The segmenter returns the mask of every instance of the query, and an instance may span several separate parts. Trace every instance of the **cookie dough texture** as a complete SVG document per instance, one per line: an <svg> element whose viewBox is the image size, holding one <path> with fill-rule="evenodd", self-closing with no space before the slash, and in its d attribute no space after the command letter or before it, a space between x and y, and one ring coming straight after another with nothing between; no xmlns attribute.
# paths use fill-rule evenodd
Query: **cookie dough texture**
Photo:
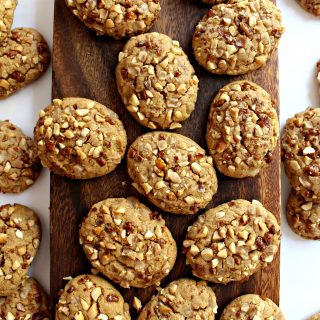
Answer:
<svg viewBox="0 0 320 320"><path fill-rule="evenodd" d="M119 164L124 155L127 141L126 133L124 127L117 114L103 105L92 100L81 98L64 98L63 100L55 99L52 104L40 112L40 117L36 125L34 132L35 139L37 143L39 156L43 165L51 170L56 174L68 177L72 179L87 179L102 176L114 170Z"/></svg>
<svg viewBox="0 0 320 320"><path fill-rule="evenodd" d="M166 288L160 290L158 294L152 298L148 304L144 308L138 318L138 320L159 320L166 319L170 320L181 319L192 320L196 319L201 320L214 320L218 309L215 295L212 289L207 286L205 282L198 282L188 279L180 279L170 283Z"/></svg>
<svg viewBox="0 0 320 320"><path fill-rule="evenodd" d="M48 298L46 294L40 285L35 279L30 278L25 280L18 290L11 295L5 298L2 305L0 305L0 315L5 319L12 319L21 320L30 319L49 320L49 303Z"/></svg>
<svg viewBox="0 0 320 320"><path fill-rule="evenodd" d="M275 254L277 253L280 242L280 227L274 215L263 207L261 203L255 200L251 202L244 200L234 200L209 210L199 217L197 221L191 226L188 232L183 244L187 259L187 263L191 265L194 275L204 280L225 284L232 281L237 281L246 280L253 274L273 261Z"/></svg>
<svg viewBox="0 0 320 320"><path fill-rule="evenodd" d="M309 108L303 112L297 114L292 118L288 119L284 128L282 136L282 157L285 167L285 171L293 188L308 201L317 201L320 197L320 160L319 156L320 150L320 144L319 140L320 132L320 108Z"/></svg>
<svg viewBox="0 0 320 320"><path fill-rule="evenodd" d="M320 238L320 204L316 202L310 202L306 201L302 196L298 194L292 189L287 202L286 210L286 214L287 220L290 226L294 232L304 238L308 239L319 240Z"/></svg>
<svg viewBox="0 0 320 320"><path fill-rule="evenodd" d="M11 26L13 22L14 12L17 5L17 0L4 0L0 2L0 45L9 35L11 30Z"/></svg>
<svg viewBox="0 0 320 320"><path fill-rule="evenodd" d="M303 8L307 11L311 13L316 16L320 16L320 1L318 0L298 0L298 1Z"/></svg>
<svg viewBox="0 0 320 320"><path fill-rule="evenodd" d="M61 293L60 298L56 307L56 320L82 319L121 320L130 320L129 307L121 295L110 283L99 277L92 275L80 275L69 281Z"/></svg>
<svg viewBox="0 0 320 320"><path fill-rule="evenodd" d="M144 195L155 205L165 211L178 214L192 214L205 207L211 200L217 189L217 179L215 171L212 165L212 158L205 155L205 151L194 141L186 137L176 133L162 132L157 131L138 137L129 148L127 160L128 172L134 183L133 184L137 191Z"/></svg>
<svg viewBox="0 0 320 320"><path fill-rule="evenodd" d="M104 1L88 0L65 0L66 4L79 19L89 28L95 31L99 35L104 35L111 36L117 39L124 37L128 37L148 31L153 25L159 14L161 9L160 0L108 0Z"/></svg>
<svg viewBox="0 0 320 320"><path fill-rule="evenodd" d="M12 30L12 33L8 39L0 45L0 63L1 67L0 80L0 99L8 96L23 88L40 77L47 69L50 62L50 52L47 43L41 34L36 30L28 28L19 28Z"/></svg>
<svg viewBox="0 0 320 320"><path fill-rule="evenodd" d="M139 123L152 129L163 129L167 128L174 129L182 127L180 122L186 120L194 110L197 97L198 87L198 79L193 68L178 42L165 35L154 32L137 36L129 40L122 51L119 55L119 63L116 69L116 74L118 90L127 109Z"/></svg>
<svg viewBox="0 0 320 320"><path fill-rule="evenodd" d="M227 176L238 178L248 177L257 175L261 169L266 168L273 158L272 154L276 146L279 135L279 126L277 114L274 104L269 94L259 86L254 83L247 81L237 81L229 84L222 88L214 99L212 103L208 121L206 138L209 151L212 156L217 169Z"/></svg>
<svg viewBox="0 0 320 320"><path fill-rule="evenodd" d="M257 319L266 320L270 319L277 320L286 320L283 314L277 305L271 300L255 294L247 294L239 297L232 301L224 310L221 317L221 320L228 320L237 319L246 320Z"/></svg>
<svg viewBox="0 0 320 320"><path fill-rule="evenodd" d="M195 30L192 42L195 56L199 63L209 71L216 74L225 74L234 75L243 74L255 70L264 66L277 47L281 36L284 31L281 22L281 14L275 5L270 0L246 0L242 1L232 1L235 3L221 4L212 7L198 24Z"/></svg>
<svg viewBox="0 0 320 320"><path fill-rule="evenodd" d="M0 259L1 263L0 268L0 296L6 296L15 292L20 285L25 279L30 265L38 250L41 236L39 220L35 213L30 209L24 206L17 204L13 205L4 205L0 207Z"/></svg>
<svg viewBox="0 0 320 320"><path fill-rule="evenodd" d="M0 193L18 193L23 191L30 187L35 182L39 175L41 170L41 164L37 154L36 146L33 140L24 134L22 130L8 121L0 121Z"/></svg>
<svg viewBox="0 0 320 320"><path fill-rule="evenodd" d="M127 199L121 198L111 198L95 204L91 209L88 216L84 220L80 229L80 241L89 260L96 269L113 281L118 283L123 287L128 288L131 286L143 288L153 285L153 284L160 285L160 281L171 271L175 262L177 253L176 243L162 218L137 200L136 198L131 197Z"/></svg>

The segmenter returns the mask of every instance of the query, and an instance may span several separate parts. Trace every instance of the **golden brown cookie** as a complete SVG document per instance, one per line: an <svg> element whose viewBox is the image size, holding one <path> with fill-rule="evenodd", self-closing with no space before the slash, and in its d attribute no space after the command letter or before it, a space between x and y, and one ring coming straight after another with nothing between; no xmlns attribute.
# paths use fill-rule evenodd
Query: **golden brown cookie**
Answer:
<svg viewBox="0 0 320 320"><path fill-rule="evenodd" d="M320 313L318 313L309 318L309 320L320 320Z"/></svg>
<svg viewBox="0 0 320 320"><path fill-rule="evenodd" d="M303 7L302 8L316 16L320 16L320 1L318 0L298 0L299 4Z"/></svg>
<svg viewBox="0 0 320 320"><path fill-rule="evenodd" d="M13 22L14 12L17 5L17 0L4 0L0 2L0 43L7 39L11 31L11 26Z"/></svg>

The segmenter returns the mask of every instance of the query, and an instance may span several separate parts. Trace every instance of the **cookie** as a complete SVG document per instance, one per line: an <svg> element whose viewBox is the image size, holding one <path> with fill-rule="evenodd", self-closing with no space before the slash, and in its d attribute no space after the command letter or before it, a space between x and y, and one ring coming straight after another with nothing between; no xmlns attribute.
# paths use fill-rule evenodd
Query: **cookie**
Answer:
<svg viewBox="0 0 320 320"><path fill-rule="evenodd" d="M218 309L215 295L212 289L207 286L205 282L199 282L189 279L180 279L170 283L166 288L160 290L158 294L152 298L139 315L138 320L150 320L148 319L157 320L168 319L172 320L179 319L185 319L214 320Z"/></svg>
<svg viewBox="0 0 320 320"><path fill-rule="evenodd" d="M287 121L282 134L282 157L285 167L285 171L289 179L292 186L296 192L300 194L308 201L315 201L320 199L320 160L319 156L320 152L320 144L319 140L320 132L320 108L309 108L303 112L296 114L293 118L289 118Z"/></svg>
<svg viewBox="0 0 320 320"><path fill-rule="evenodd" d="M287 201L286 210L286 215L288 223L293 231L297 234L304 238L308 239L319 240L320 238L320 203L314 202L310 202L306 201L302 196L298 194L292 189Z"/></svg>
<svg viewBox="0 0 320 320"><path fill-rule="evenodd" d="M309 318L309 320L320 320L320 313L316 314Z"/></svg>
<svg viewBox="0 0 320 320"><path fill-rule="evenodd" d="M209 151L212 156L217 169L225 175L236 178L252 177L258 174L262 168L266 168L273 158L273 153L276 146L279 135L279 126L277 114L274 104L270 96L266 91L256 84L248 81L236 81L227 85L220 90L214 99L212 103L208 121L206 138Z"/></svg>
<svg viewBox="0 0 320 320"><path fill-rule="evenodd" d="M303 7L302 8L316 16L320 16L320 1L318 0L298 0L299 4Z"/></svg>
<svg viewBox="0 0 320 320"><path fill-rule="evenodd" d="M277 305L271 300L267 298L254 294L247 294L239 297L233 300L224 310L221 317L221 320L226 320L237 319L246 320L257 319L266 320L270 319L277 320L286 320L283 314Z"/></svg>
<svg viewBox="0 0 320 320"><path fill-rule="evenodd" d="M126 199L122 198L113 198L107 199L96 204L92 207L88 215L84 220L80 229L80 241L88 258L93 266L95 268L114 282L119 283L122 287L129 288L130 286L144 288L155 284L160 286L160 281L167 276L173 267L176 259L177 251L176 244L169 229L165 226L165 222L162 218L140 202L135 198L131 197Z"/></svg>
<svg viewBox="0 0 320 320"><path fill-rule="evenodd" d="M38 282L34 278L30 278L25 280L19 289L5 299L0 307L0 314L4 319L21 320L30 319L49 320L49 303L48 298L46 294Z"/></svg>
<svg viewBox="0 0 320 320"><path fill-rule="evenodd" d="M77 320L84 319L119 320L130 320L129 307L119 292L108 282L98 276L90 275L80 275L69 281L61 293L56 309L56 320L66 320L73 319Z"/></svg>
<svg viewBox="0 0 320 320"><path fill-rule="evenodd" d="M134 35L148 31L153 25L159 14L161 9L160 0L109 0L105 1L77 0L65 0L67 6L72 10L73 14L79 18L86 26L94 31L99 35L104 35L111 36L117 39L124 37L130 37Z"/></svg>
<svg viewBox="0 0 320 320"><path fill-rule="evenodd" d="M15 9L17 5L17 0L4 0L6 1L1 1L0 6L0 43L2 43L9 35L11 30L11 26L13 22L13 18Z"/></svg>
<svg viewBox="0 0 320 320"><path fill-rule="evenodd" d="M22 130L8 121L0 121L0 193L19 193L25 190L34 184L40 173L42 167L39 159L37 155L37 150L34 141L23 133Z"/></svg>
<svg viewBox="0 0 320 320"><path fill-rule="evenodd" d="M194 141L186 137L176 133L162 132L157 131L146 134L137 138L129 148L127 160L128 172L133 181L133 186L151 202L158 207L165 211L178 214L192 214L205 207L211 200L213 196L217 191L217 179L215 171L212 165L212 158L205 155L205 151Z"/></svg>
<svg viewBox="0 0 320 320"><path fill-rule="evenodd" d="M18 28L13 30L11 35L5 42L0 45L0 63L1 67L0 82L0 99L5 98L26 86L40 77L47 69L50 62L50 52L47 43L41 34L36 30L28 28Z"/></svg>
<svg viewBox="0 0 320 320"><path fill-rule="evenodd" d="M32 210L22 205L16 204L14 205L4 205L0 207L0 259L1 263L0 268L0 296L6 296L15 292L20 285L25 279L30 265L38 250L41 236L40 231L40 224L37 216Z"/></svg>
<svg viewBox="0 0 320 320"><path fill-rule="evenodd" d="M116 77L118 90L127 109L139 123L152 129L163 129L167 128L174 129L182 127L180 123L188 118L194 109L197 98L198 86L199 81L193 68L178 42L163 34L154 32L140 35L129 40L122 51L119 55L119 63L116 69Z"/></svg>
<svg viewBox="0 0 320 320"><path fill-rule="evenodd" d="M40 112L38 121L34 130L35 139L37 143L39 156L43 165L58 175L65 176L72 179L86 179L93 178L105 175L114 170L119 164L124 156L127 140L125 129L117 114L103 105L95 101L82 98L65 98L63 99L54 99L52 104Z"/></svg>
<svg viewBox="0 0 320 320"><path fill-rule="evenodd" d="M243 74L260 68L266 65L267 61L278 46L280 38L284 30L281 23L281 14L275 5L270 0L245 0L243 1L234 1L234 3L220 4L212 7L196 27L193 37L192 45L196 59L202 66L212 73L234 75Z"/></svg>
<svg viewBox="0 0 320 320"><path fill-rule="evenodd" d="M244 200L234 200L211 209L199 216L197 221L190 227L183 244L186 255L187 263L191 265L193 274L201 279L224 284L234 281L239 281L246 280L253 274L273 261L274 257L278 250L280 242L280 227L274 215L263 207L261 203L255 200L251 202Z"/></svg>

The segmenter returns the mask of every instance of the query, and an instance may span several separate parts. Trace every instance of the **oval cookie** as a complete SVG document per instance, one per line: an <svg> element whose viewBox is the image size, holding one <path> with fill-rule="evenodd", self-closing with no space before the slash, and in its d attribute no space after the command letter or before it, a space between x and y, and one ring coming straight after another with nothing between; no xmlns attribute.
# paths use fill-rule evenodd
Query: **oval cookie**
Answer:
<svg viewBox="0 0 320 320"><path fill-rule="evenodd" d="M272 262L280 244L280 227L274 215L263 207L261 203L255 200L252 203L246 200L234 200L211 209L199 216L198 220L191 226L183 243L188 264L190 264L194 275L205 280L225 284L232 281L237 281L246 280L253 274L263 267Z"/></svg>
<svg viewBox="0 0 320 320"><path fill-rule="evenodd" d="M29 28L18 28L13 30L11 35L4 43L0 45L0 63L1 67L0 82L0 99L8 96L23 88L40 77L47 69L50 62L50 52L47 43L41 34L36 30Z"/></svg>
<svg viewBox="0 0 320 320"><path fill-rule="evenodd" d="M1 263L0 270L0 296L6 296L14 293L23 281L24 281L31 263L38 250L41 236L39 220L35 213L30 209L24 206L17 204L13 205L4 205L0 207L0 259Z"/></svg>
<svg viewBox="0 0 320 320"><path fill-rule="evenodd" d="M69 281L60 295L58 303L56 306L56 320L83 319L89 319L130 320L129 308L128 304L124 302L123 298L119 292L108 282L101 278L93 275L80 275Z"/></svg>
<svg viewBox="0 0 320 320"><path fill-rule="evenodd" d="M166 288L160 290L156 296L153 296L149 303L145 306L138 318L138 320L147 320L151 319L155 320L170 319L199 319L214 320L218 309L215 295L212 289L207 286L205 282L199 282L189 279L180 279L170 283Z"/></svg>
<svg viewBox="0 0 320 320"><path fill-rule="evenodd" d="M193 68L178 42L165 35L154 32L137 36L129 40L122 51L119 55L119 63L116 69L116 74L118 90L127 109L139 123L152 129L162 129L166 128L175 129L181 127L180 123L188 118L195 107L199 81Z"/></svg>
<svg viewBox="0 0 320 320"><path fill-rule="evenodd" d="M113 111L101 104L92 100L81 98L64 98L63 100L55 99L52 104L40 112L40 117L34 130L35 139L37 143L39 156L43 165L55 173L73 179L87 179L102 176L114 170L119 164L124 155L127 141L126 133L124 127L117 114Z"/></svg>
<svg viewBox="0 0 320 320"><path fill-rule="evenodd" d="M275 5L269 0L246 0L242 1L237 1L233 3L221 4L212 7L198 24L195 30L192 43L195 56L198 62L209 71L216 74L225 74L234 75L243 74L255 70L264 66L279 44L279 40L284 30L281 23L281 14Z"/></svg>
<svg viewBox="0 0 320 320"><path fill-rule="evenodd" d="M257 175L261 169L266 168L273 158L273 152L276 146L279 135L279 126L277 114L274 104L269 94L259 86L254 83L247 81L237 81L229 84L222 88L214 99L212 103L208 121L206 138L209 151L212 156L216 166L219 171L228 176L238 178L251 177Z"/></svg>
<svg viewBox="0 0 320 320"><path fill-rule="evenodd" d="M134 183L133 184L137 191L144 195L154 204L165 211L178 214L192 214L205 207L211 200L217 189L217 179L215 171L212 165L212 158L205 155L205 151L194 141L186 137L179 134L164 132L152 132L139 137L134 142L129 148L127 160L128 172Z"/></svg>
<svg viewBox="0 0 320 320"><path fill-rule="evenodd" d="M0 44L7 39L11 31L11 26L13 22L14 12L17 5L17 0L5 0L0 2Z"/></svg>

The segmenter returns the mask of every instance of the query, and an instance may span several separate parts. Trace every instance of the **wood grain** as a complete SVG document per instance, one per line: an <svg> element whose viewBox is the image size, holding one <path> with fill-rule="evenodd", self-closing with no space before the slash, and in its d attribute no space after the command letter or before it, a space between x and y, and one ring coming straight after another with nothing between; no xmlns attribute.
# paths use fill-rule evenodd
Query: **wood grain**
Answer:
<svg viewBox="0 0 320 320"><path fill-rule="evenodd" d="M60 98L70 96L79 96L96 100L106 105L118 113L126 128L129 146L136 137L146 132L124 108L117 92L114 73L118 54L127 40L116 41L106 37L98 37L81 23L66 7L63 0L55 0L54 40L53 57L53 85L52 98ZM73 181L51 174L51 297L52 319L54 319L54 308L58 298L58 292L67 283L62 278L66 276L74 276L90 271L90 266L78 241L78 226L93 204L108 197L124 197L135 194L146 204L154 208L150 203L140 197L131 186L131 182L126 171L126 163L124 162L112 173L104 177L87 181ZM241 78L235 77L214 76L199 66L193 57L191 43L193 30L208 8L198 0L161 0L162 9L160 18L152 30L164 33L179 41L192 63L200 80L200 90L195 111L178 132L190 137L205 148L205 129L211 101L218 89L227 83ZM210 208L230 200L239 198L259 200L280 219L280 162L278 145L275 158L267 170L257 177L239 180L228 178L219 174L219 191L208 207ZM279 303L279 253L272 265L253 276L246 283L233 283L226 285L213 285L217 295L220 314L226 304L239 295L247 293L259 293ZM163 215L177 242L179 253L175 267L162 283L163 287L173 280L182 277L192 277L190 270L185 264L185 257L181 252L183 240L188 226L196 219L198 215L183 217L167 214ZM270 92L274 99L278 102L278 68L277 57L275 54L266 68L241 77L254 81ZM145 289L120 290L131 305L134 296L139 297L145 305L155 291L155 287ZM136 319L136 312L132 310L132 319Z"/></svg>

